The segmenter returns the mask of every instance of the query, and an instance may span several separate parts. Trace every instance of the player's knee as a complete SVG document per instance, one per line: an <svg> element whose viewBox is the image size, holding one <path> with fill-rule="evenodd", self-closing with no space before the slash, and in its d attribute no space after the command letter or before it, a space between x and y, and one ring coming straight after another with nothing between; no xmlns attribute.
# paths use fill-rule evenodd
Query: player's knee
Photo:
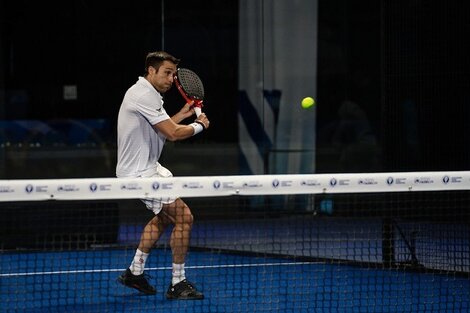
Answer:
<svg viewBox="0 0 470 313"><path fill-rule="evenodd" d="M181 222L184 226L186 228L191 228L193 224L194 218L190 209L183 201L180 213L181 211L182 213L181 218Z"/></svg>
<svg viewBox="0 0 470 313"><path fill-rule="evenodd" d="M183 218L183 223L189 227L191 228L193 224L194 220L194 216L193 216L191 211L187 205L184 211Z"/></svg>
<svg viewBox="0 0 470 313"><path fill-rule="evenodd" d="M175 227L186 230L190 230L191 229L193 224L194 218L190 209L186 204L185 202L180 199L179 199L173 204L175 205L174 210L174 219L173 221L175 225Z"/></svg>

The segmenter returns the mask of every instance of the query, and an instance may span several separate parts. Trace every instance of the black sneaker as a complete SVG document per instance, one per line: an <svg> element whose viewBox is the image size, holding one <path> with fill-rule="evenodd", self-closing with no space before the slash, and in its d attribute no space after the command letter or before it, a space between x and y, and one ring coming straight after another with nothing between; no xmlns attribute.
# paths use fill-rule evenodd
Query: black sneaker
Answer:
<svg viewBox="0 0 470 313"><path fill-rule="evenodd" d="M133 275L129 268L118 277L118 281L125 286L129 287L134 288L143 293L148 295L152 295L156 294L156 289L148 283L146 275L144 277L144 274L138 275Z"/></svg>
<svg viewBox="0 0 470 313"><path fill-rule="evenodd" d="M196 289L189 281L185 280L184 280L173 286L171 283L166 294L166 298L170 300L200 300L204 299L204 295L200 292L196 290Z"/></svg>

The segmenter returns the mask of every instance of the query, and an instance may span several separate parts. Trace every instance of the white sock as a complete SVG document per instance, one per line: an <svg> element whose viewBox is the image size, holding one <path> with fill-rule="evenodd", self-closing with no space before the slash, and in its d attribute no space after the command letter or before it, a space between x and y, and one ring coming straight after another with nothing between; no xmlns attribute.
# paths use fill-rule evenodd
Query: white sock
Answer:
<svg viewBox="0 0 470 313"><path fill-rule="evenodd" d="M173 286L186 279L185 274L185 270L184 268L185 264L177 264L173 263L172 266L172 284Z"/></svg>
<svg viewBox="0 0 470 313"><path fill-rule="evenodd" d="M145 266L145 263L149 255L148 253L145 253L138 249L137 248L135 255L131 264L129 268L134 275L139 275L143 274Z"/></svg>

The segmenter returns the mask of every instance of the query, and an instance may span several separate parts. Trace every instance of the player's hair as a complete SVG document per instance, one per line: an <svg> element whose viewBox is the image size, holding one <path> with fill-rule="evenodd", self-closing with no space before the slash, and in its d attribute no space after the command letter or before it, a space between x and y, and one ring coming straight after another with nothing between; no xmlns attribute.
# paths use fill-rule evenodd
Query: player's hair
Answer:
<svg viewBox="0 0 470 313"><path fill-rule="evenodd" d="M148 69L150 65L151 66L157 70L158 70L164 61L169 61L175 64L177 66L180 61L181 60L177 58L164 51L157 51L155 52L151 52L147 54L145 62L145 77L148 73Z"/></svg>

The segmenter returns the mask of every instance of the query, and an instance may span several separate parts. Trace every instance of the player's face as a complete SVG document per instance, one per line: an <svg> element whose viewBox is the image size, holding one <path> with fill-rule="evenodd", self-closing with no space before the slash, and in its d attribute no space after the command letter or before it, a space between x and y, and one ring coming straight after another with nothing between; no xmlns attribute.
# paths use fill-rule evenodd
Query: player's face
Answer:
<svg viewBox="0 0 470 313"><path fill-rule="evenodd" d="M164 93L170 89L173 83L175 73L177 69L175 64L169 61L164 61L158 70L152 67L149 67L149 74L147 78L151 84L155 87L155 89L161 93Z"/></svg>

